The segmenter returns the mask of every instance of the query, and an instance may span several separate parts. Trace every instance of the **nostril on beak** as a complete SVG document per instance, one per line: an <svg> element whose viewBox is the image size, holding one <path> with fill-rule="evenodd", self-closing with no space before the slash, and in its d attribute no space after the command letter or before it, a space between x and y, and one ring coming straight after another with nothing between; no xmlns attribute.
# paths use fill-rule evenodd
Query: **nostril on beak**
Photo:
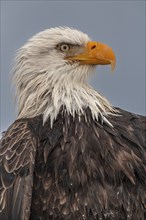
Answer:
<svg viewBox="0 0 146 220"><path fill-rule="evenodd" d="M90 48L92 49L96 48L96 45L94 45Z"/></svg>

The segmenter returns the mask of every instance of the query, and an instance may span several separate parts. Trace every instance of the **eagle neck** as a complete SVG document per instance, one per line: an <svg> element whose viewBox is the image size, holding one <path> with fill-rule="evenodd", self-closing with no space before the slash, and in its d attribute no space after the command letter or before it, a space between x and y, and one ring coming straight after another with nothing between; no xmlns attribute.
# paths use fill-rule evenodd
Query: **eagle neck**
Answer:
<svg viewBox="0 0 146 220"><path fill-rule="evenodd" d="M51 124L53 127L53 123L59 113L60 109L63 108L63 110L69 114L74 117L77 115L79 116L84 115L86 119L86 109L89 108L91 113L91 115L94 120L98 120L99 116L105 118L105 117L109 112L113 112L114 110L110 103L102 96L84 81L79 83L75 82L68 82L66 80L61 83L59 83L52 88L52 91L50 95L50 99L46 108L43 114L43 118L44 124L48 118L50 118Z"/></svg>

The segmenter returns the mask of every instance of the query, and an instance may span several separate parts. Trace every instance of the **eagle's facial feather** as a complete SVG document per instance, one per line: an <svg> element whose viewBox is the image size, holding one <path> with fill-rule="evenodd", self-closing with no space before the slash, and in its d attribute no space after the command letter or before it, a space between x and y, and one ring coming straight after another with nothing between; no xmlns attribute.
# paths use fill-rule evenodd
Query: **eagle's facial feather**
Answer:
<svg viewBox="0 0 146 220"><path fill-rule="evenodd" d="M64 106L67 112L72 115L76 113L79 115L84 113L84 109L88 107L90 108L93 118L98 119L99 114L115 111L111 105L107 100L88 85L87 82L88 76L95 71L95 65L82 65L76 60L72 61L67 57L75 57L84 52L86 46L90 40L88 36L80 31L69 28L61 28L52 28L39 33L33 37L21 48L19 50L16 57L16 62L13 70L14 72L14 80L16 85L19 113L18 118L27 117L32 117L43 114L44 118L44 122L50 117L52 125L62 105Z"/></svg>

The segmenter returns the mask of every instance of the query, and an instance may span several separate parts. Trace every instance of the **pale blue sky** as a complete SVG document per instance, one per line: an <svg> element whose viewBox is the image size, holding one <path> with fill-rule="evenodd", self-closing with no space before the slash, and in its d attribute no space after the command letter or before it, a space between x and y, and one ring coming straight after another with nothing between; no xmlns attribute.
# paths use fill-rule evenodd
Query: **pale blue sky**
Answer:
<svg viewBox="0 0 146 220"><path fill-rule="evenodd" d="M105 43L112 47L116 54L117 58L117 66L114 74L110 74L110 68L106 66L98 67L96 73L91 79L91 83L93 87L107 97L113 105L139 114L145 114L145 1L123 1L107 1L101 0L103 1L1 1L1 130L5 130L16 118L16 107L14 103L14 96L11 91L11 83L10 71L13 58L16 50L24 44L26 40L38 32L51 27L62 26L67 26L76 28L86 33L95 41L100 41Z"/></svg>

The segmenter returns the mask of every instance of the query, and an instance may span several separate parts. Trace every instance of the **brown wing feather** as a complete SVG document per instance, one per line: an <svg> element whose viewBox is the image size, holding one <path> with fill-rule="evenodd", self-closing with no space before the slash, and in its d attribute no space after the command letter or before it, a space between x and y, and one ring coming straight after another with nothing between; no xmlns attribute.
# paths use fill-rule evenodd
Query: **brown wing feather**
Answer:
<svg viewBox="0 0 146 220"><path fill-rule="evenodd" d="M20 220L29 219L30 204L31 194L32 189L31 188L33 180L33 174L32 176L34 165L36 148L37 144L36 139L31 131L27 120L19 120L14 122L7 131L4 135L1 141L0 150L0 209L0 220Z"/></svg>

